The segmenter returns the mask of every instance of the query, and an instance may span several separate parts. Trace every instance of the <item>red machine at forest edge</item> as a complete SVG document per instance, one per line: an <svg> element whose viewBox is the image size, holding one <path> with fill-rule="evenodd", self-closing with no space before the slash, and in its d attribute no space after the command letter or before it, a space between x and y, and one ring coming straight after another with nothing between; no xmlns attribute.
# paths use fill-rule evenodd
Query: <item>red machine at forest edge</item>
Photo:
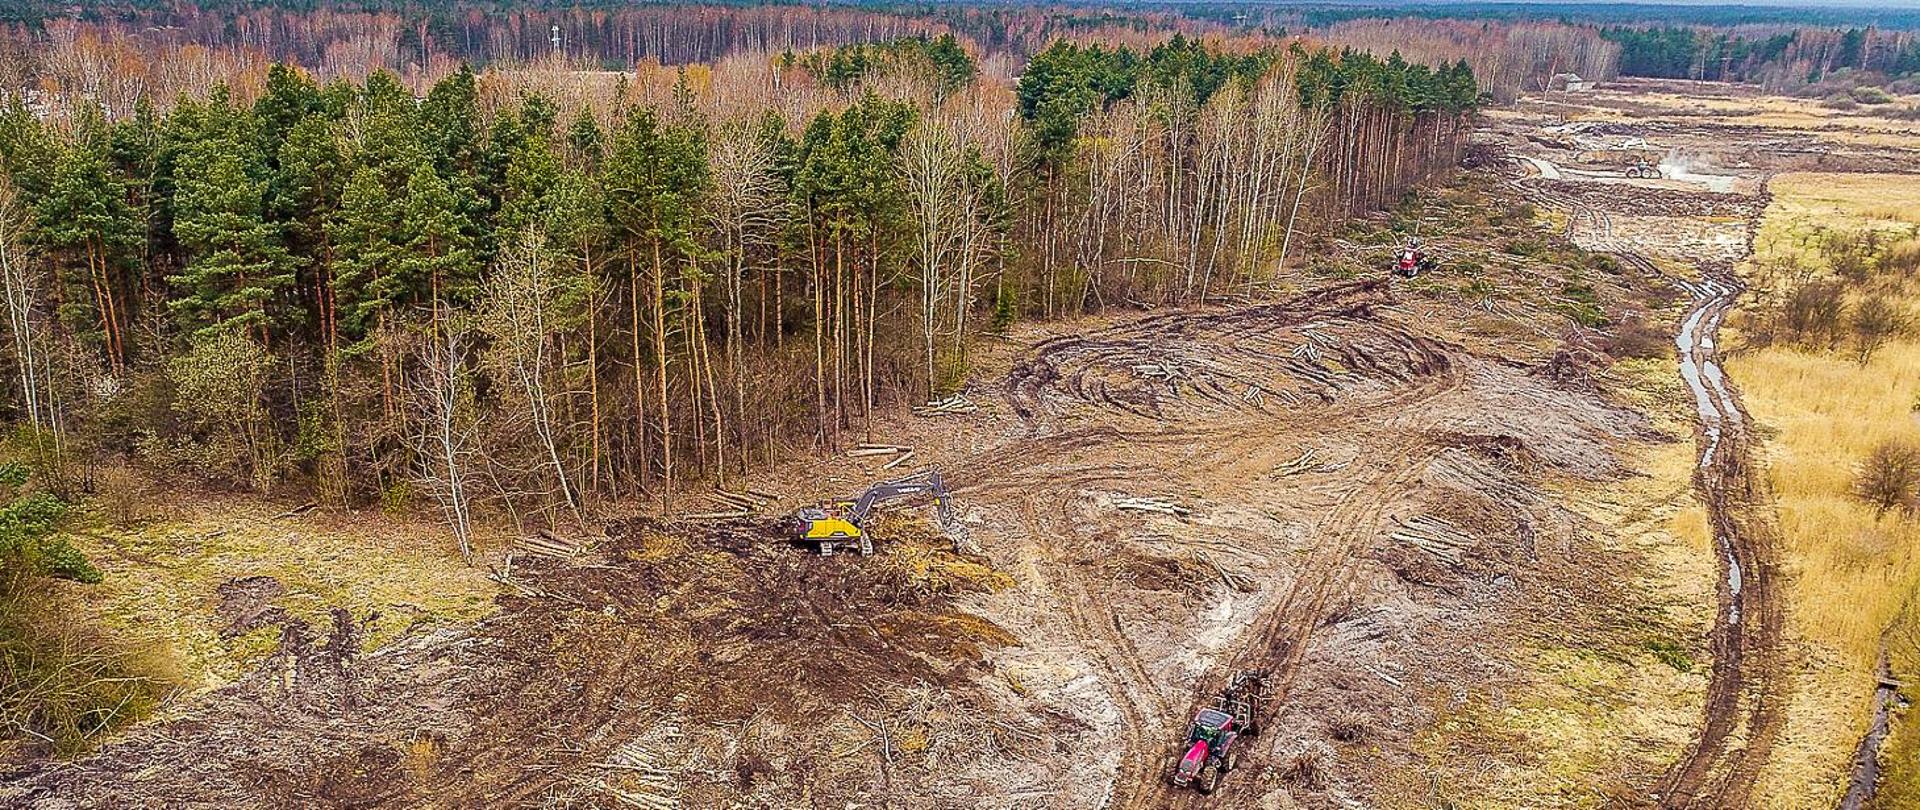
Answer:
<svg viewBox="0 0 1920 810"><path fill-rule="evenodd" d="M1202 709L1197 713L1182 745L1182 753L1177 753L1169 773L1170 780L1177 787L1195 786L1202 794L1210 794L1216 789L1222 776L1236 768L1238 763L1237 744L1241 737L1257 736L1260 732L1259 717L1265 701L1266 672L1251 671L1238 674L1217 699L1214 707Z"/></svg>

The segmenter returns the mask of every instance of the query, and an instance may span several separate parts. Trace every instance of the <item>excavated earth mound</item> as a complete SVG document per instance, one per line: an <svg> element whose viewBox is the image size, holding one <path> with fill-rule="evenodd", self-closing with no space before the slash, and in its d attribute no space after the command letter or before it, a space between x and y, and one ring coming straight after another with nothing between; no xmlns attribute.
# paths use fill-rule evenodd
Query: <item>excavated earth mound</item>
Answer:
<svg viewBox="0 0 1920 810"><path fill-rule="evenodd" d="M329 633L286 619L278 653L245 679L198 700L182 715L137 730L79 763L8 775L0 806L39 808L102 807L521 806L603 806L615 800L723 807L754 798L785 806L873 794L890 775L835 756L870 745L917 750L956 745L977 758L1004 737L1006 747L1030 745L1031 728L967 718L984 696L968 685L988 650L1012 640L993 624L954 608L955 595L996 586L1000 576L973 561L903 539L882 558L819 558L774 539L764 524L672 528L643 522L618 527L585 558L567 561L535 556L514 562L509 575L519 594L502 598L501 611L470 631L411 635L369 654L358 649L365 631L340 610ZM271 589L255 582L230 589L238 593ZM912 537L911 525L890 528L895 538Z"/></svg>

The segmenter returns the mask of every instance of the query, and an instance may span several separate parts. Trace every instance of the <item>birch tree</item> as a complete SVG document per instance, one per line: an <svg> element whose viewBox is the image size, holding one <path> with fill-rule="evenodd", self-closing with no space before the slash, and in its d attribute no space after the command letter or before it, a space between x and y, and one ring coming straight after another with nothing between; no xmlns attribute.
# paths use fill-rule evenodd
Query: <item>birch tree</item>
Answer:
<svg viewBox="0 0 1920 810"><path fill-rule="evenodd" d="M41 338L34 309L39 296L24 251L27 214L10 182L0 177L0 292L4 297L8 326L17 367L22 403L29 425L37 432L46 426L51 416L44 407L38 370L46 359L41 356Z"/></svg>
<svg viewBox="0 0 1920 810"><path fill-rule="evenodd" d="M931 400L937 381L935 342L949 279L949 265L964 235L963 208L958 196L961 165L959 146L953 132L936 120L926 120L907 136L897 157L915 227L912 245L920 279L922 332L927 392Z"/></svg>
<svg viewBox="0 0 1920 810"><path fill-rule="evenodd" d="M412 377L409 390L414 429L408 434L417 469L416 482L438 505L447 524L455 536L464 561L473 563L472 501L478 449L472 388L467 373L467 341L464 327L448 325L432 334L418 354L418 373Z"/></svg>
<svg viewBox="0 0 1920 810"><path fill-rule="evenodd" d="M481 328L490 340L487 360L498 380L514 395L514 414L528 426L543 467L551 474L555 490L576 521L585 523L584 509L567 464L563 461L560 407L564 393L556 378L558 354L553 346L560 292L544 233L533 227L522 230L502 252L485 287L480 313Z"/></svg>

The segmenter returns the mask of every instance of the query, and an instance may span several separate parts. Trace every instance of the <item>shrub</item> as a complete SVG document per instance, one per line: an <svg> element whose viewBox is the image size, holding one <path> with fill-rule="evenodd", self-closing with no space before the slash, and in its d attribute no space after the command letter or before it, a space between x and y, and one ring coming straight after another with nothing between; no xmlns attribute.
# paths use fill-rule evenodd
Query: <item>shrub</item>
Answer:
<svg viewBox="0 0 1920 810"><path fill-rule="evenodd" d="M1884 246L1878 258L1878 263L1882 271L1908 275L1920 272L1920 238L1910 238Z"/></svg>
<svg viewBox="0 0 1920 810"><path fill-rule="evenodd" d="M0 512L0 727L21 746L61 754L76 753L99 734L144 715L157 704L164 690L158 680L136 671L132 649L85 623L76 621L52 583L56 578L83 583L100 583L102 574L56 531L69 508L50 492L23 492L29 479L25 467L12 462L0 465L0 489L14 494Z"/></svg>
<svg viewBox="0 0 1920 810"><path fill-rule="evenodd" d="M1670 335L1661 327L1648 321L1643 314L1635 313L1626 316L1617 323L1607 347L1607 353L1616 359L1644 359L1663 358L1669 356L1674 344Z"/></svg>
<svg viewBox="0 0 1920 810"><path fill-rule="evenodd" d="M1017 303L1015 294L1004 285L997 287L990 329L995 334L1005 334L1018 317Z"/></svg>
<svg viewBox="0 0 1920 810"><path fill-rule="evenodd" d="M1858 103L1868 105L1877 105L1890 103L1895 100L1882 88L1869 86L1855 87L1850 92L1850 97Z"/></svg>
<svg viewBox="0 0 1920 810"><path fill-rule="evenodd" d="M1904 439L1894 439L1881 442L1871 451L1857 473L1854 487L1856 496L1875 507L1877 515L1896 508L1905 513L1912 514L1920 494L1920 444Z"/></svg>
<svg viewBox="0 0 1920 810"><path fill-rule="evenodd" d="M1646 639L1643 643L1643 647L1658 660L1679 672L1686 673L1693 671L1696 664L1689 650L1678 642L1666 638L1654 637Z"/></svg>
<svg viewBox="0 0 1920 810"><path fill-rule="evenodd" d="M1780 316L1783 329L1791 339L1804 345L1822 348L1832 346L1841 333L1845 312L1844 289L1840 283L1831 281L1812 281L1801 284L1788 293L1781 306Z"/></svg>
<svg viewBox="0 0 1920 810"><path fill-rule="evenodd" d="M170 436L151 436L141 443L142 452L159 464L190 472L216 483L249 485L262 492L277 478L281 457L276 431L262 403L273 360L263 347L244 335L233 333L202 338L188 352L171 360L166 374L174 392L171 407L177 430Z"/></svg>
<svg viewBox="0 0 1920 810"><path fill-rule="evenodd" d="M1872 355L1894 337L1904 332L1907 326L1906 313L1886 297L1876 294L1863 299L1854 309L1850 324L1853 335L1856 359L1863 365L1871 361Z"/></svg>

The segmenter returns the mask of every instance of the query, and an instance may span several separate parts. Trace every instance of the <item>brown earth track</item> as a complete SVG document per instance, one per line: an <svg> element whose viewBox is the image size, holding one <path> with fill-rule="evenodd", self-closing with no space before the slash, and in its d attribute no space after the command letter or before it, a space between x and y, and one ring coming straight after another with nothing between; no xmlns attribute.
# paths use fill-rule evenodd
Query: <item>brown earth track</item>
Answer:
<svg viewBox="0 0 1920 810"><path fill-rule="evenodd" d="M1172 718L1177 724L1207 704L1234 673L1252 670L1267 671L1272 685L1270 706L1278 706L1286 701L1316 631L1323 626L1331 599L1351 586L1349 563L1373 538L1385 508L1397 499L1386 494L1402 490L1431 456L1424 442L1408 442L1374 475L1357 481L1343 495L1314 534L1329 539L1305 565L1283 598L1256 621L1227 664L1215 667L1196 692L1185 716ZM1150 750L1131 771L1134 791L1111 806L1125 810L1204 806L1225 798L1202 796L1193 791L1175 788L1164 779L1165 758ZM1169 752L1183 729L1177 725L1161 731L1170 737L1160 743ZM1280 738L1273 736L1259 750L1270 758L1277 753ZM1233 796L1234 780L1224 781L1221 790Z"/></svg>
<svg viewBox="0 0 1920 810"><path fill-rule="evenodd" d="M1262 611L1227 657L1192 688L1186 714L1175 715L1160 711L1161 727L1141 729L1146 734L1128 747L1114 795L1107 806L1121 810L1200 805L1222 800L1175 789L1164 780L1165 759L1189 714L1206 703L1238 671L1265 670L1273 680L1272 705L1285 701L1317 630L1323 627L1331 602L1351 585L1351 561L1374 540L1383 511L1415 480L1438 448L1423 440L1424 433L1438 426L1422 424L1391 430L1379 441L1373 474L1353 479L1313 534L1324 539L1298 573L1285 595ZM1398 340L1417 358L1408 364L1426 376L1361 409L1330 414L1318 425L1321 432L1335 432L1360 420L1389 424L1412 404L1458 389L1462 379L1451 355L1459 350L1374 319L1366 308L1341 307L1339 317L1369 320L1369 325ZM1238 427L1211 438L1229 445L1267 442L1276 438L1275 432ZM1307 311L1289 319L1294 324L1334 313ZM1371 291L1382 286L1370 281L1352 288ZM1274 754L1279 741L1275 737L1265 748L1268 755ZM1375 363L1371 370L1398 376ZM1313 300L1339 300L1330 295L1318 295ZM1231 778L1222 790L1234 790Z"/></svg>
<svg viewBox="0 0 1920 810"><path fill-rule="evenodd" d="M1129 446L1210 444L1242 447L1272 442L1286 430L1167 413L1173 397L1116 395L1111 387L1085 385L1088 370L1166 354L1183 339L1201 340L1211 354L1252 356L1325 387L1301 403L1316 408L1316 429L1327 431L1358 422L1383 423L1408 405L1456 389L1460 382L1449 346L1413 334L1376 316L1374 307L1392 302L1387 283L1368 280L1311 291L1287 302L1213 313L1160 315L1088 335L1065 336L1038 344L1007 376L1005 397L1030 428L1018 466L1032 470L1059 451L1124 437ZM1332 598L1345 585L1344 566L1367 542L1391 496L1424 461L1419 442L1383 441L1383 456L1397 460L1352 483L1314 534L1327 538L1281 600L1258 617L1223 665L1213 667L1198 690L1187 690L1191 709L1239 669L1267 669L1289 684ZM1163 807L1180 800L1164 782L1162 753L1179 734L1184 717L1171 714L1116 616L1092 616L1086 608L1095 604L1057 539L1075 536L1072 503L1058 503L1059 520L1044 516L1029 494L1020 499L1029 528L1053 533L1056 541L1045 544L1051 577L1071 595L1065 613L1086 647L1121 679L1119 705L1129 731L1109 808ZM1274 335L1289 327L1334 323L1363 324L1383 341L1365 351L1344 343L1332 351L1353 377L1386 381L1393 387L1383 396L1368 396L1350 408L1332 407L1345 381L1311 371L1299 358L1275 351ZM1152 420L1146 428L1123 431L1106 426L1055 432L1048 396L1058 395L1130 418ZM978 457L958 465L955 480L983 482L963 488L976 496L1018 489L1029 477L1007 464ZM1052 469L1044 474L1051 488L1072 490L1094 484L1110 486L1142 479L1144 470L1106 469L1065 476ZM1195 386L1189 387L1214 406L1268 412L1264 407L1230 399L1224 389ZM1009 455L1001 448L990 454L996 460ZM1234 379L1258 387L1259 380Z"/></svg>
<svg viewBox="0 0 1920 810"><path fill-rule="evenodd" d="M1776 560L1770 496L1764 470L1756 467L1757 445L1736 388L1720 369L1714 354L1719 325L1744 289L1723 265L1697 260L1705 280L1678 284L1696 294L1679 340L1683 369L1700 405L1695 430L1703 455L1693 480L1697 496L1707 509L1714 541L1721 554L1718 612L1708 639L1712 662L1700 726L1683 755L1651 789L1650 801L1666 808L1733 808L1749 806L1758 779L1785 722L1784 708L1788 674L1784 658L1785 610ZM1592 249L1609 252L1625 264L1657 274L1662 271L1641 250L1655 247L1616 232L1606 207L1633 212L1679 206L1678 215L1701 216L1735 211L1748 219L1747 251L1770 198L1764 184L1758 197L1609 186L1603 195L1577 184L1532 178L1511 183L1534 201L1569 213L1565 236Z"/></svg>
<svg viewBox="0 0 1920 810"><path fill-rule="evenodd" d="M1698 436L1707 450L1695 478L1696 491L1706 506L1716 543L1723 551L1720 610L1710 637L1713 659L1701 728L1683 756L1659 783L1656 798L1663 808L1745 807L1750 803L1757 780L1784 723L1784 697L1788 675L1783 655L1784 595L1780 593L1769 492L1764 470L1756 466L1756 442L1737 392L1714 365L1711 347L1721 318L1731 309L1742 287L1729 276L1710 276L1695 310L1708 327L1693 336L1692 356L1711 371L1712 407L1718 411L1718 424L1704 413Z"/></svg>

